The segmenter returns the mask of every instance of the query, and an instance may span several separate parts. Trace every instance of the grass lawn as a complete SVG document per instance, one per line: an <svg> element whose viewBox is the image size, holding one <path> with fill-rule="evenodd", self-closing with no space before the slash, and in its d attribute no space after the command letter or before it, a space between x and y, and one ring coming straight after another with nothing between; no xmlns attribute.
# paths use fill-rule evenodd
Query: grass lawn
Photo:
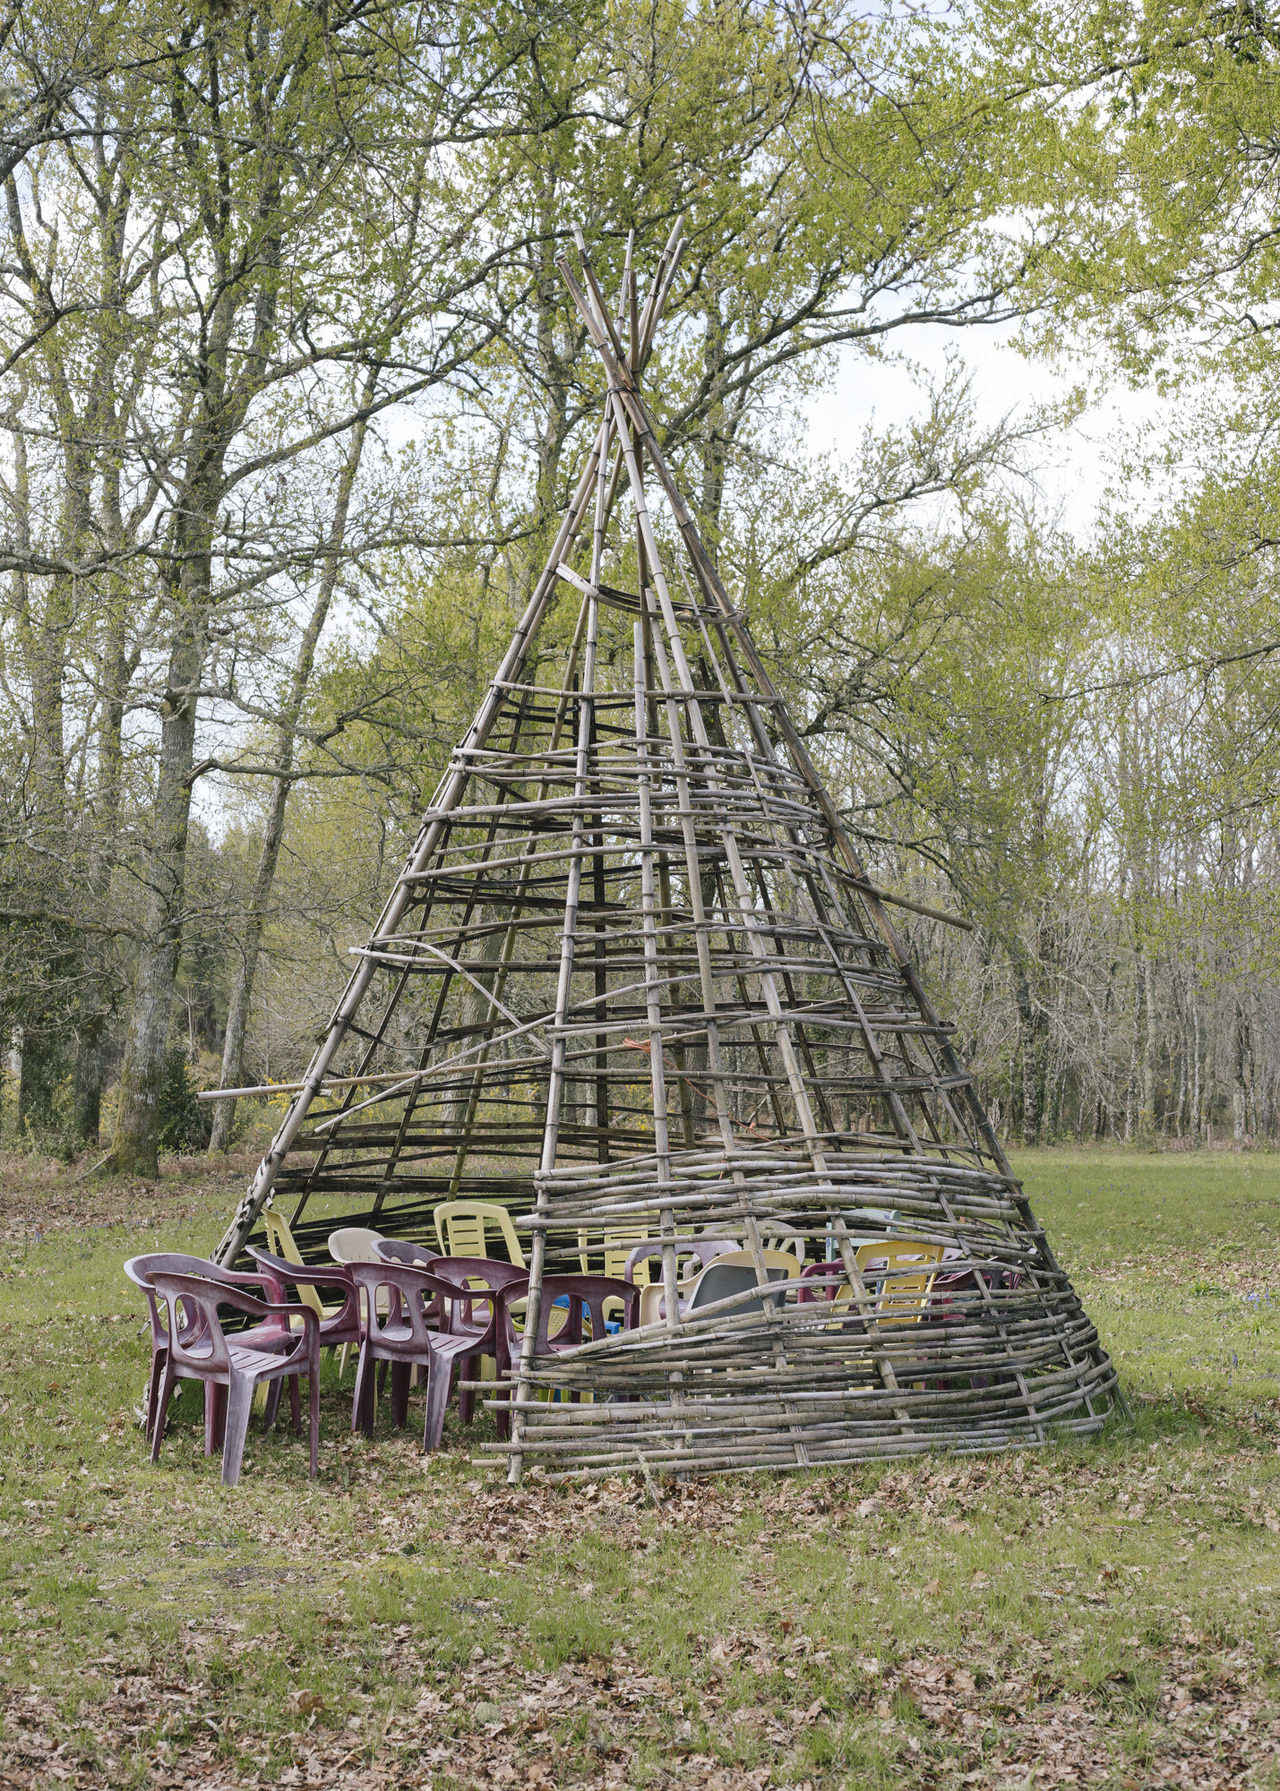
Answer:
<svg viewBox="0 0 1280 1791"><path fill-rule="evenodd" d="M1093 1445L658 1490L618 1480L585 1491L499 1485L498 1476L451 1417L447 1449L429 1461L382 1419L372 1444L349 1437L349 1392L326 1366L320 1482L307 1480L305 1439L251 1431L241 1486L225 1492L204 1455L194 1389L151 1469L133 1416L148 1366L139 1305L119 1263L144 1248L211 1248L249 1163L213 1181L201 1165L176 1166L158 1182L74 1186L65 1171L15 1158L0 1160L0 1449L0 1786L624 1787L996 1787L1280 1785L1280 1157L1026 1153L1016 1165L1120 1368L1136 1417Z"/></svg>

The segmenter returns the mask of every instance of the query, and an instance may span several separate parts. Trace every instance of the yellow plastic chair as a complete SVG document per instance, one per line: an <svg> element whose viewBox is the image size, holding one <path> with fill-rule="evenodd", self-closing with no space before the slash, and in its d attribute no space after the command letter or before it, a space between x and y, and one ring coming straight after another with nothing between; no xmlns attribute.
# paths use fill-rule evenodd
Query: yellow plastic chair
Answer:
<svg viewBox="0 0 1280 1791"><path fill-rule="evenodd" d="M304 1262L292 1233L288 1222L281 1213L271 1208L265 1208L260 1215L268 1234L268 1246L273 1254L302 1266Z"/></svg>
<svg viewBox="0 0 1280 1791"><path fill-rule="evenodd" d="M603 1275L613 1278L624 1278L628 1257L636 1245L650 1241L649 1231L643 1229L608 1231L603 1234L602 1242L594 1244L588 1231L580 1229L578 1233L579 1259L583 1275L597 1272L591 1265L591 1257L603 1254ZM642 1286L648 1283L648 1263L637 1263L637 1279Z"/></svg>
<svg viewBox="0 0 1280 1791"><path fill-rule="evenodd" d="M881 1280L876 1299L876 1323L917 1323L928 1304L937 1270L920 1265L937 1265L943 1259L943 1246L917 1240L888 1239L861 1245L855 1254L860 1275ZM845 1293L842 1288L837 1296L837 1304Z"/></svg>
<svg viewBox="0 0 1280 1791"><path fill-rule="evenodd" d="M700 1265L696 1273L685 1281L676 1284L682 1313L703 1275L713 1266L753 1266L756 1259L750 1250L726 1251L704 1267ZM660 1281L646 1286L641 1293L638 1321L641 1326L657 1322L662 1316L661 1305L664 1291ZM789 1280L799 1278L802 1265L800 1259L790 1250L780 1250L766 1247L761 1251L766 1269L782 1269Z"/></svg>
<svg viewBox="0 0 1280 1791"><path fill-rule="evenodd" d="M593 1247L590 1235L586 1230L578 1230L580 1271L585 1275L595 1272L591 1266L591 1256L603 1254L603 1275L616 1279L625 1279L628 1259L635 1246L649 1241L649 1232L645 1229L604 1232L601 1244ZM633 1280L635 1285L646 1287L651 1279L651 1261L642 1261L636 1264ZM611 1297L604 1302L603 1312L607 1319L622 1314L624 1307L621 1298Z"/></svg>
<svg viewBox="0 0 1280 1791"><path fill-rule="evenodd" d="M287 1221L282 1214L268 1208L260 1214L267 1232L268 1247L272 1253L282 1259L302 1266L304 1262ZM299 1301L310 1308L322 1319L333 1316L341 1309L339 1304L324 1306L316 1288L308 1286L297 1286L296 1293Z"/></svg>
<svg viewBox="0 0 1280 1791"><path fill-rule="evenodd" d="M525 1257L507 1208L495 1203L464 1200L443 1203L435 1208L433 1216L441 1253L448 1256L488 1257L487 1237L489 1225L494 1226L502 1237L512 1263L521 1268L527 1267Z"/></svg>

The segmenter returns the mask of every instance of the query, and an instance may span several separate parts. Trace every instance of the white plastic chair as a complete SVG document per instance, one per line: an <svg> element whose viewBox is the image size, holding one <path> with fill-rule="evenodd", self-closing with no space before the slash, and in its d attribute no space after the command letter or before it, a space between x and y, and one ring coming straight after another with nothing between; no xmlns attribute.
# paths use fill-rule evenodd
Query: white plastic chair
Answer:
<svg viewBox="0 0 1280 1791"><path fill-rule="evenodd" d="M719 1266L734 1268L745 1266L754 1267L754 1254L746 1249L722 1253L686 1281L676 1285L682 1316L705 1276L713 1269ZM660 1281L642 1289L639 1311L639 1325L656 1322L665 1316L664 1290ZM764 1248L761 1253L766 1271L781 1271L787 1280L799 1278L802 1264L793 1251Z"/></svg>

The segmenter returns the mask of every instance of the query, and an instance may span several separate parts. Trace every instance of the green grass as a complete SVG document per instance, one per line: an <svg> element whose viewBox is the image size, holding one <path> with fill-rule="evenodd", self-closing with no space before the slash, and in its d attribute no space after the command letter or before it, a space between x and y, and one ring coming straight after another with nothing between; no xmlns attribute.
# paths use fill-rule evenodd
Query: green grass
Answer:
<svg viewBox="0 0 1280 1791"><path fill-rule="evenodd" d="M1240 1423L1273 1424L1280 1390L1280 1156L1215 1153L1158 1154L1042 1151L1018 1153L1014 1160L1053 1245L1071 1275L1133 1395L1211 1404Z"/></svg>
<svg viewBox="0 0 1280 1791"><path fill-rule="evenodd" d="M40 1164L0 1162L8 1256L0 1294L0 1786L133 1785L625 1786L997 1787L1052 1784L1276 1783L1280 1558L1280 1159L1041 1151L1017 1160L1039 1215L1120 1365L1136 1417L1097 1442L993 1458L875 1464L857 1472L651 1490L622 1480L587 1490L504 1489L451 1416L447 1450L429 1462L382 1421L371 1445L348 1434L349 1392L326 1370L321 1480L307 1480L303 1440L252 1432L241 1486L225 1491L201 1451L199 1404L188 1394L153 1470L132 1416L148 1367L139 1309L118 1265L137 1249L209 1247L220 1233L238 1175L210 1184L195 1164L153 1183L78 1190Z"/></svg>

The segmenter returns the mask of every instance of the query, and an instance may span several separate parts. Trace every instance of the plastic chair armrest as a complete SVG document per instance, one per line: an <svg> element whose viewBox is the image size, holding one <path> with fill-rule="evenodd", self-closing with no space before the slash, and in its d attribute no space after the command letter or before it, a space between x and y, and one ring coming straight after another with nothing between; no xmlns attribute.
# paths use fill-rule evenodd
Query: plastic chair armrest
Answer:
<svg viewBox="0 0 1280 1791"><path fill-rule="evenodd" d="M318 1344L321 1320L313 1309L304 1305L285 1302L277 1303L264 1303L264 1312L283 1319L285 1332L298 1339L298 1349L295 1354L301 1353L305 1349L309 1351L312 1339ZM301 1334L294 1329L294 1320L299 1318L303 1321Z"/></svg>
<svg viewBox="0 0 1280 1791"><path fill-rule="evenodd" d="M227 1304L234 1309L251 1316L264 1317L280 1316L288 1321L300 1315L318 1329L319 1320L310 1308L288 1302L260 1300L241 1292L236 1288L221 1282L205 1284L218 1290L218 1304Z"/></svg>

